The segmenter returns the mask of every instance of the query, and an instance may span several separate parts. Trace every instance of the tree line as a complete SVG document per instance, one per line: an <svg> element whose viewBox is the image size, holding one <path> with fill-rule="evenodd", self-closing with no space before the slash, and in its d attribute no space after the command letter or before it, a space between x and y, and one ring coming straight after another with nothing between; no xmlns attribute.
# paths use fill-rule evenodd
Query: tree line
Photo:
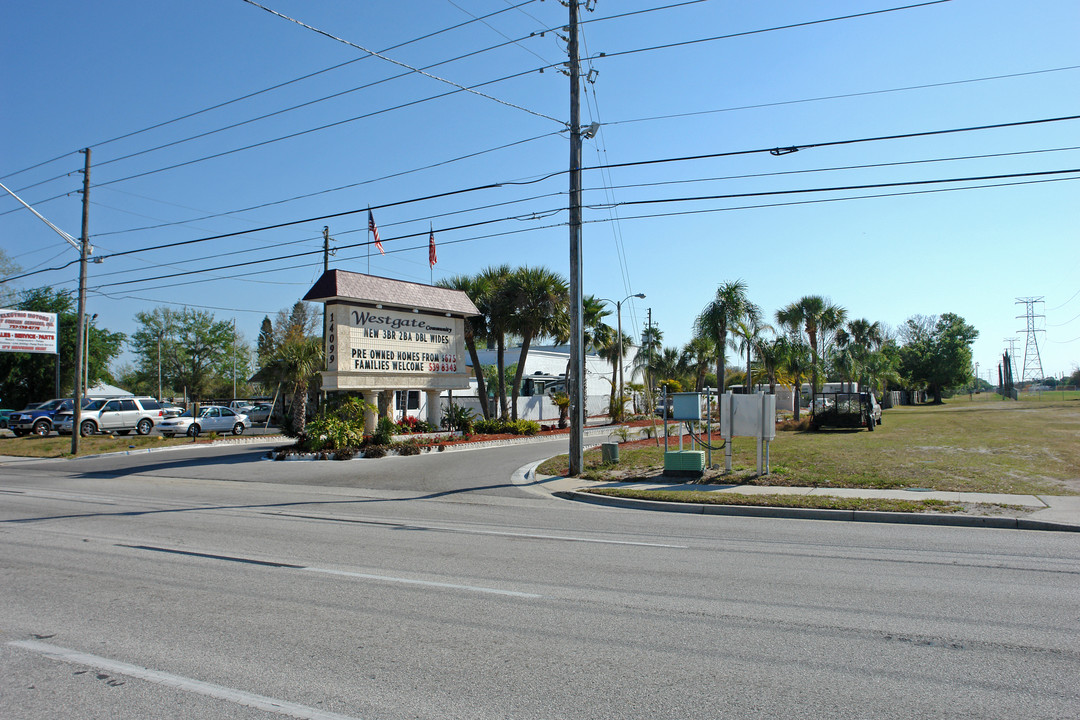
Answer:
<svg viewBox="0 0 1080 720"><path fill-rule="evenodd" d="M624 332L620 349L617 329L608 324L615 303L588 294L583 299L583 340L585 349L610 362L609 406L613 415L620 416L629 398L616 398L618 366L635 351L629 389L648 399L650 387L695 388L741 385L775 388L778 383L799 388L805 381L818 389L824 381L855 382L880 392L890 389L928 390L939 403L945 394L971 380L971 346L979 332L952 312L936 317L913 316L895 330L864 318L849 318L847 310L818 295L805 296L775 311L770 318L750 298L747 284L740 280L722 283L692 323L693 338L682 347L665 347L660 327L646 327L638 341ZM253 348L231 322L199 309L162 307L136 313L138 328L130 338L88 322L89 382L112 382L138 394L160 395L167 397L220 398L242 396L272 393L282 389L301 402L322 367L321 311L315 306L299 301L263 320ZM437 284L466 292L481 313L465 322L465 340L481 397L496 397L497 415L514 420L529 349L543 339L562 345L570 341L569 285L562 275L542 267L496 265L472 275L457 275ZM0 358L0 401L9 406L50 397L56 393L56 358L6 352ZM19 292L15 308L57 313L60 325L60 395L70 395L74 386L75 305L70 292L46 287ZM486 378L478 353L479 348L495 349L496 365ZM127 342L135 357L134 363L109 370ZM508 368L504 357L508 347L520 346L518 361ZM737 358L729 368L727 351ZM483 402L485 419L492 414Z"/></svg>

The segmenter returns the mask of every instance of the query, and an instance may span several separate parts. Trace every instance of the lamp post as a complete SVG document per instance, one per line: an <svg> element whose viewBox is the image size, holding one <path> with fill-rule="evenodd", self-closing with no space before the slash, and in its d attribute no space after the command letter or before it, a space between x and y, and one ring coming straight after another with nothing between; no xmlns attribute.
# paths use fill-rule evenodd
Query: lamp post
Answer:
<svg viewBox="0 0 1080 720"><path fill-rule="evenodd" d="M83 395L85 396L89 391L89 376L88 372L89 364L89 353L88 349L89 343L89 330L98 315L96 313L91 316L85 314L84 319L85 326L84 331L84 341L82 350L83 352L81 360L83 372Z"/></svg>
<svg viewBox="0 0 1080 720"><path fill-rule="evenodd" d="M600 300L616 304L617 312L617 345L618 379L617 400L620 404L620 418L623 404L624 372L623 347L622 341L623 337L621 329L621 304L631 298L643 299L647 296L643 293L631 294L619 301L614 301L604 298Z"/></svg>

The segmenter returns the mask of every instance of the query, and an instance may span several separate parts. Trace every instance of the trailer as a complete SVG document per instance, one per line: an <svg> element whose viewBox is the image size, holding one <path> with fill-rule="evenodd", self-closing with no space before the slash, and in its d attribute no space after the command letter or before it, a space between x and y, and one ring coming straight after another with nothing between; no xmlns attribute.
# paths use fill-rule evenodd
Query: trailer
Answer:
<svg viewBox="0 0 1080 720"><path fill-rule="evenodd" d="M852 428L866 427L871 432L882 422L881 408L872 392L827 392L817 395L811 410L811 427L815 430L825 427Z"/></svg>

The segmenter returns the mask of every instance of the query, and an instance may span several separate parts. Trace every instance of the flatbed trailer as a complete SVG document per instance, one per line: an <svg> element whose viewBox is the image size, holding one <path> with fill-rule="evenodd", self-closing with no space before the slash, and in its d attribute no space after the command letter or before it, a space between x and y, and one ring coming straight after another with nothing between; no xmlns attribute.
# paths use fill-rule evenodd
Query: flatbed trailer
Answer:
<svg viewBox="0 0 1080 720"><path fill-rule="evenodd" d="M830 392L816 395L811 412L811 427L815 430L825 427L854 428L866 427L869 431L873 431L876 425L881 425L881 408L871 392Z"/></svg>

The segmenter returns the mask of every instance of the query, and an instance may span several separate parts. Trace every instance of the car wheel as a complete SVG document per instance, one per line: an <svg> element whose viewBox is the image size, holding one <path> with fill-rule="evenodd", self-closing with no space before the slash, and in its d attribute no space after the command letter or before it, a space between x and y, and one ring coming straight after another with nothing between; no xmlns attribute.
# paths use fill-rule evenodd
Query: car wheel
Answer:
<svg viewBox="0 0 1080 720"><path fill-rule="evenodd" d="M867 429L871 432L873 432L876 424L873 416L869 416L867 424Z"/></svg>
<svg viewBox="0 0 1080 720"><path fill-rule="evenodd" d="M236 436L242 435L244 431L244 425L239 422L234 424L232 430L232 434Z"/></svg>
<svg viewBox="0 0 1080 720"><path fill-rule="evenodd" d="M40 420L33 424L32 432L37 435L42 436L47 436L51 431L51 426L46 420Z"/></svg>
<svg viewBox="0 0 1080 720"><path fill-rule="evenodd" d="M196 424L192 424L187 431L187 435L191 437L196 437L199 435L201 428Z"/></svg>
<svg viewBox="0 0 1080 720"><path fill-rule="evenodd" d="M94 434L96 431L96 425L91 421L86 421L80 424L80 435L83 437L87 437Z"/></svg>
<svg viewBox="0 0 1080 720"><path fill-rule="evenodd" d="M140 435L148 435L151 431L153 427L153 423L149 419L145 419L140 420L136 427L136 432Z"/></svg>

